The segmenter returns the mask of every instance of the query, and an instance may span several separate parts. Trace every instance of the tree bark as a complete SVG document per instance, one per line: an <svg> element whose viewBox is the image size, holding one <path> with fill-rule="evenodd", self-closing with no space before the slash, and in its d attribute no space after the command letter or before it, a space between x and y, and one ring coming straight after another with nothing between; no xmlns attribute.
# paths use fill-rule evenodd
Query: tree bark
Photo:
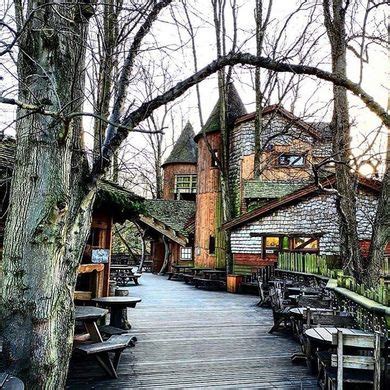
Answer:
<svg viewBox="0 0 390 390"><path fill-rule="evenodd" d="M13 174L11 196L4 241L4 278L3 289L4 357L6 369L20 377L29 389L59 389L65 386L68 364L71 353L74 323L73 300L77 269L90 229L92 207L95 195L95 187L87 188L83 183L86 179L87 161L82 151L81 118L65 124L57 119L37 114L26 115L26 110L18 109L16 160ZM91 10L75 3L61 9L61 15L51 7L42 7L37 11L21 41L18 59L19 95L20 100L35 102L66 112L80 111L84 86L84 65L87 22ZM70 32L64 35L61 31Z"/></svg>
<svg viewBox="0 0 390 390"><path fill-rule="evenodd" d="M387 132L387 145L385 167L385 173L382 182L382 189L377 208L375 220L373 225L373 229L369 254L369 260L368 269L366 273L366 283L370 286L375 286L382 275L382 269L385 249L390 240L390 158L390 130L388 127ZM388 25L388 39L387 43L388 55L388 67L390 67L390 22ZM390 112L390 88L388 94L388 98L387 111Z"/></svg>
<svg viewBox="0 0 390 390"><path fill-rule="evenodd" d="M337 162L335 169L337 193L336 205L339 217L340 245L340 251L343 267L350 274L361 280L363 270L359 245L356 215L356 200L357 178L352 172L350 165L352 152L350 144L351 140L350 133L349 108L346 89L341 86L333 85L334 100L333 117L330 125L333 131L333 151L334 157ZM346 6L343 6L343 0L323 0L325 24L331 47L332 72L336 75L346 78L346 49L347 51L345 23Z"/></svg>

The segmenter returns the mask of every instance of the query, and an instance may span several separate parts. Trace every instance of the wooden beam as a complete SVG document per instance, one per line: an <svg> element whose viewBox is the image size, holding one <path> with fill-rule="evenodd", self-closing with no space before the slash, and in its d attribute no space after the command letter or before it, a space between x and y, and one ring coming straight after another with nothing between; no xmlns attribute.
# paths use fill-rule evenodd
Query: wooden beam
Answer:
<svg viewBox="0 0 390 390"><path fill-rule="evenodd" d="M186 237L170 228L171 227L166 227L158 221L157 220L158 223L155 222L155 218L147 217L141 214L139 218L142 223L143 223L147 225L153 229L157 231L171 240L177 243L182 246L184 246L188 243L188 239Z"/></svg>

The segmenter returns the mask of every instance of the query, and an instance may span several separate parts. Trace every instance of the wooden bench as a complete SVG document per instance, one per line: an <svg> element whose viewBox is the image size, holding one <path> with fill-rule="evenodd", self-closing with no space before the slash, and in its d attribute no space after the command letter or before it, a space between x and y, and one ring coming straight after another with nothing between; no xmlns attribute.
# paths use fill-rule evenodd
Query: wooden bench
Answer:
<svg viewBox="0 0 390 390"><path fill-rule="evenodd" d="M194 275L190 274L182 274L183 279L186 284L191 283L193 280L194 279Z"/></svg>
<svg viewBox="0 0 390 390"><path fill-rule="evenodd" d="M325 365L323 386L329 389L333 389L342 390L344 383L357 384L361 384L365 386L371 386L375 390L381 389L381 378L384 368L383 359L381 359L381 348L383 345L383 341L378 331L373 335L363 335L345 334L339 329L332 337L332 345L337 345L337 354L330 354L330 358L328 361L325 354L325 359L321 362ZM344 347L355 348L366 351L364 355L360 354L348 355L344 354ZM368 354L366 350L371 350L372 353Z"/></svg>
<svg viewBox="0 0 390 390"><path fill-rule="evenodd" d="M226 288L226 282L222 280L214 279L202 278L198 277L194 277L192 280L195 287L197 288L201 287L213 289L222 289Z"/></svg>
<svg viewBox="0 0 390 390"><path fill-rule="evenodd" d="M117 368L119 364L120 357L124 349L135 346L135 342L137 341L136 337L128 334L124 334L120 335L113 335L106 341L87 344L83 344L79 345L75 348L76 351L87 356L95 356L95 357L102 368L106 371L108 375L114 378L118 378L117 372ZM108 353L114 353L114 358L112 361Z"/></svg>

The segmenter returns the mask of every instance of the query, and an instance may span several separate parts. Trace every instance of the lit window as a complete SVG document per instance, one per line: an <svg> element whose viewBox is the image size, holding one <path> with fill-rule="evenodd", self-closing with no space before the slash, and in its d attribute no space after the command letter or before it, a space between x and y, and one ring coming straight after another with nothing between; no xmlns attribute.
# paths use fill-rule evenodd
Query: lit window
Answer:
<svg viewBox="0 0 390 390"><path fill-rule="evenodd" d="M265 248L268 249L272 249L279 248L279 237L266 237L265 240Z"/></svg>
<svg viewBox="0 0 390 390"><path fill-rule="evenodd" d="M305 156L303 155L297 155L283 154L278 157L278 165L285 166L299 167L305 165Z"/></svg>
<svg viewBox="0 0 390 390"><path fill-rule="evenodd" d="M180 259L183 260L192 260L192 247L180 247Z"/></svg>
<svg viewBox="0 0 390 390"><path fill-rule="evenodd" d="M197 179L197 175L176 175L175 193L196 193Z"/></svg>

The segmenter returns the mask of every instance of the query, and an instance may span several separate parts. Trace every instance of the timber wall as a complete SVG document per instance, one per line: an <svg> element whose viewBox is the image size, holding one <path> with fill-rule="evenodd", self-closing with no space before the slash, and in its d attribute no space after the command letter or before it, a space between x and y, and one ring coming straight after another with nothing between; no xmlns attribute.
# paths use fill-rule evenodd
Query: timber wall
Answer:
<svg viewBox="0 0 390 390"><path fill-rule="evenodd" d="M196 164L189 164L176 163L172 164L168 164L164 166L163 171L164 169L163 182L163 200L175 200L175 195L174 193L175 189L175 175L181 174L185 175L186 174L197 174L197 169Z"/></svg>
<svg viewBox="0 0 390 390"><path fill-rule="evenodd" d="M222 222L221 197L220 188L220 173L218 167L212 167L212 158L206 143L202 136L198 141L197 187L196 208L195 235L195 267L204 267L217 268L225 266L224 235L221 228ZM221 150L221 135L218 133L207 134L207 139L212 149L217 150L220 156ZM213 235L216 239L216 254L209 254L209 237Z"/></svg>

